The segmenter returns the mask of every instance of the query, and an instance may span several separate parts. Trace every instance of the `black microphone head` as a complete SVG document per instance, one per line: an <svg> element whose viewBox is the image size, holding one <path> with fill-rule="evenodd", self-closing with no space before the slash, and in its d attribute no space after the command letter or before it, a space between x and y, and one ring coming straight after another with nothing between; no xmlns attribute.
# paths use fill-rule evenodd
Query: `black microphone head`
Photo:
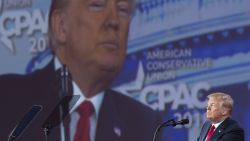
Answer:
<svg viewBox="0 0 250 141"><path fill-rule="evenodd" d="M172 126L175 126L181 124L181 125L188 124L189 123L189 119L183 119L179 121L173 123Z"/></svg>
<svg viewBox="0 0 250 141"><path fill-rule="evenodd" d="M181 122L182 125L187 124L189 123L189 119L182 119Z"/></svg>
<svg viewBox="0 0 250 141"><path fill-rule="evenodd" d="M60 69L60 91L59 95L61 98L67 95L72 95L73 91L71 81L71 77L68 69L66 65L63 65Z"/></svg>

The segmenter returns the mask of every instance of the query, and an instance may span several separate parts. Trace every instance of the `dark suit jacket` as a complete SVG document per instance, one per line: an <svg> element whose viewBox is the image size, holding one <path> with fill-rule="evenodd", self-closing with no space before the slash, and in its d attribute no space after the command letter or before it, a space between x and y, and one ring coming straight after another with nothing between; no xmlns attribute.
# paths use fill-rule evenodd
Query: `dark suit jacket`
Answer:
<svg viewBox="0 0 250 141"><path fill-rule="evenodd" d="M31 123L17 140L20 141L44 141L45 139L42 130L42 124L60 100L58 94L58 79L57 74L54 70L53 61L43 69L36 71L29 75L16 75L12 74L0 76L0 110L1 114L0 119L0 141L6 141L10 132L21 119L31 106L35 104L42 105L43 109L40 113ZM151 141L155 130L160 121L160 116L154 111L133 99L111 90L106 90L99 114L96 132L96 141ZM56 126L51 132L49 136L49 141L55 141L59 140L59 126Z"/></svg>
<svg viewBox="0 0 250 141"><path fill-rule="evenodd" d="M242 128L240 127L239 126L237 122L230 118L227 118L218 126L214 132L214 133L211 138L210 141L244 141L244 132ZM205 141L205 139L209 130L211 126L212 125L210 121L206 121L203 126L201 130L200 135L198 138L198 141Z"/></svg>

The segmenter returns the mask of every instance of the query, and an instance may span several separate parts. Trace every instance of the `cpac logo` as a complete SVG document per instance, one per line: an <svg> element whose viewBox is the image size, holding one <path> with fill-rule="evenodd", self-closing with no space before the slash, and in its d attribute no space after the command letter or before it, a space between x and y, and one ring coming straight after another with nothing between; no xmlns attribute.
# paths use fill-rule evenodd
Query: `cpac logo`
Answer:
<svg viewBox="0 0 250 141"><path fill-rule="evenodd" d="M20 37L25 33L29 36L31 36L35 34L35 32L41 32L42 34L46 34L47 32L48 27L47 24L48 20L48 16L46 15L45 17L42 11L38 9L37 9L32 12L27 11L23 10L22 11L6 12L2 13L1 17L0 18L0 40L13 54L15 51L14 44L11 39L13 37Z"/></svg>
<svg viewBox="0 0 250 141"><path fill-rule="evenodd" d="M193 108L203 109L207 106L206 105L207 100L202 98L205 96L205 92L209 90L212 87L206 82L198 82L193 84L192 87L186 83L170 84L165 83L154 85L144 86L144 80L145 74L144 72L142 63L140 61L139 65L136 80L132 83L130 83L134 85L124 85L120 87L116 88L118 90L125 94L130 95L134 92L139 92L138 99L143 103L149 106L153 109L162 111L166 110L165 107L166 103L171 105L171 110L177 110L180 106L184 106L188 108L189 109L195 109Z"/></svg>

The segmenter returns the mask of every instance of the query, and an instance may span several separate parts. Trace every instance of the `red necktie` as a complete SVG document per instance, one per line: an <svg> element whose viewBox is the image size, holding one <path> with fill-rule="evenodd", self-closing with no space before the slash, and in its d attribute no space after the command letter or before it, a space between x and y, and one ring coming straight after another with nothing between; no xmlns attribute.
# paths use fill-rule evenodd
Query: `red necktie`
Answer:
<svg viewBox="0 0 250 141"><path fill-rule="evenodd" d="M210 129L207 135L206 141L210 141L210 139L214 132L215 126L213 124L210 128Z"/></svg>
<svg viewBox="0 0 250 141"><path fill-rule="evenodd" d="M90 116L93 111L94 113L94 108L91 102L89 101L84 101L77 109L78 114L79 112L80 118L78 122L76 132L74 137L74 141L90 141Z"/></svg>

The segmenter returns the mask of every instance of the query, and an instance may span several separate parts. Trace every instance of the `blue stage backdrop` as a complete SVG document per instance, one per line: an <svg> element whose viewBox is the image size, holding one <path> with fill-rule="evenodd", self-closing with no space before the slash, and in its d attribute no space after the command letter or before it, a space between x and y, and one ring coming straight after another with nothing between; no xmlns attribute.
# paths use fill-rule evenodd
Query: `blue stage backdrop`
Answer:
<svg viewBox="0 0 250 141"><path fill-rule="evenodd" d="M160 112L164 120L173 119L179 120L183 118L190 118L190 124L162 130L164 139L170 141L195 141L202 125L205 120L206 96L211 92L219 91L228 93L235 99L235 105L233 113L233 118L237 120L244 129L246 134L246 141L250 141L250 69L250 0L140 0L136 7L136 11L131 24L129 39L128 54L123 70L118 78L113 85L113 88L147 105L153 109ZM46 65L51 58L51 54L48 48L47 29L48 31L48 11L50 4L50 0L0 0L0 74L11 73L18 73L22 74L31 72Z"/></svg>

